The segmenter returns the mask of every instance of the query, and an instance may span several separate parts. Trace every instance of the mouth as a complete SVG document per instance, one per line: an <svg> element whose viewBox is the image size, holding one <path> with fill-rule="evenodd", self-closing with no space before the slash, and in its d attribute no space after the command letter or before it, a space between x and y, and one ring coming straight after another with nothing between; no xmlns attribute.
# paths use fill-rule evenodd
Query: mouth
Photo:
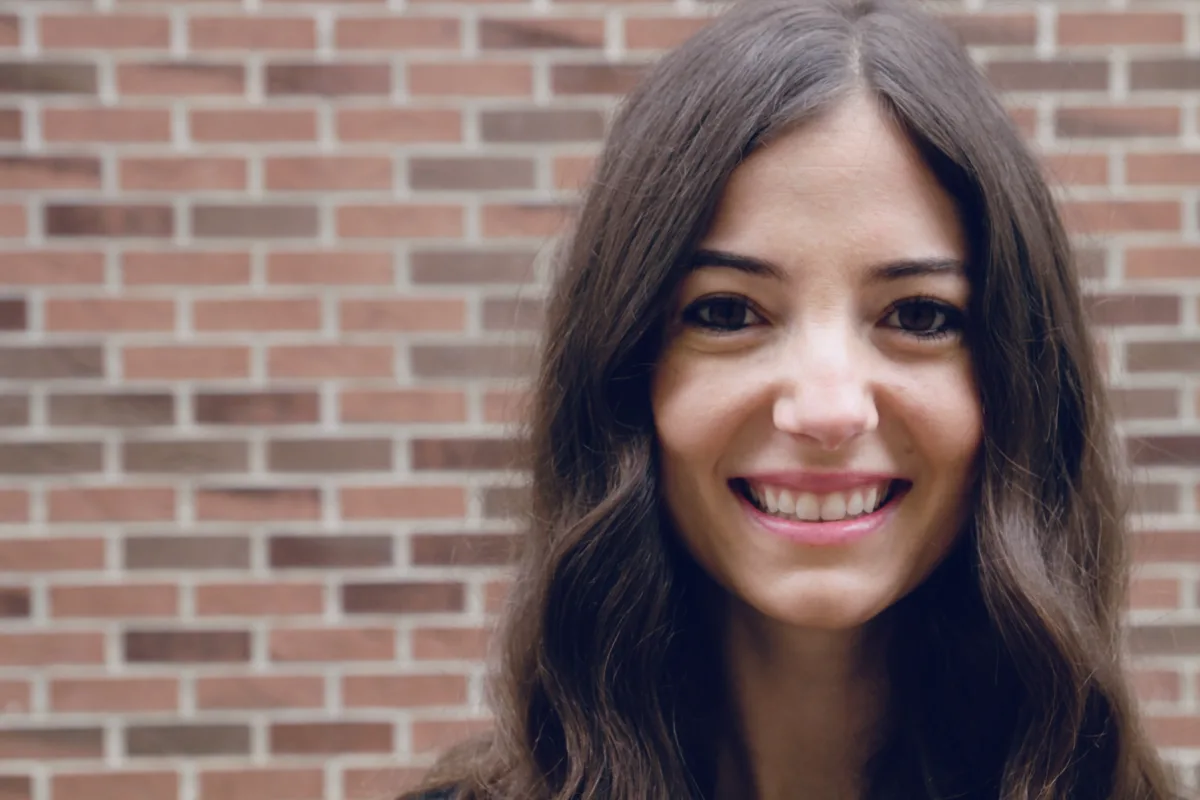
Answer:
<svg viewBox="0 0 1200 800"><path fill-rule="evenodd" d="M894 501L911 488L911 481L899 479L885 480L841 491L814 493L754 482L740 477L729 481L731 489L763 514L789 522L846 522L873 514Z"/></svg>

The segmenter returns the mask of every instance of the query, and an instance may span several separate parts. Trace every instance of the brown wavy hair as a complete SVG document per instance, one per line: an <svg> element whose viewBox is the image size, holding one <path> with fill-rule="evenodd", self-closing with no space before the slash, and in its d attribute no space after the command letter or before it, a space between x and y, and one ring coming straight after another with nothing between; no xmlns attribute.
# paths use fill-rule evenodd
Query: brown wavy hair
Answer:
<svg viewBox="0 0 1200 800"><path fill-rule="evenodd" d="M971 296L967 330L983 409L984 433L972 518L953 552L924 584L892 608L888 661L891 690L883 743L869 765L867 800L1163 800L1171 796L1165 769L1140 727L1121 656L1127 556L1121 486L1103 385L1083 312L1069 242L1039 165L964 50L936 20L901 0L745 0L662 60L619 109L554 282L529 431L532 482L529 527L500 641L500 662L491 687L495 730L447 755L429 778L468 800L700 800L713 794L715 748L730 729L716 643L706 637L720 593L683 551L663 512L649 387L670 304L732 172L751 152L827 110L854 91L871 93L908 135L959 207L968 237Z"/></svg>

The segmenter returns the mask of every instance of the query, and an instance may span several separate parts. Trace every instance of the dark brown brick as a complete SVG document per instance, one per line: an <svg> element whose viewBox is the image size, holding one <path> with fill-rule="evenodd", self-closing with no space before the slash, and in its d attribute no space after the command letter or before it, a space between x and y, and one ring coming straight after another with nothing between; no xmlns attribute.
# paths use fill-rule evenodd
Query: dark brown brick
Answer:
<svg viewBox="0 0 1200 800"><path fill-rule="evenodd" d="M174 421L174 403L171 394L160 393L128 394L55 394L48 397L48 410L49 420L52 425L74 426L135 427L173 425Z"/></svg>
<svg viewBox="0 0 1200 800"><path fill-rule="evenodd" d="M1144 482L1135 484L1132 489L1132 505L1134 514L1174 514L1180 512L1181 494L1179 485L1174 483L1150 483Z"/></svg>
<svg viewBox="0 0 1200 800"><path fill-rule="evenodd" d="M248 755L250 751L250 729L247 725L215 724L176 724L172 725L130 725L125 732L126 754L132 757L142 757Z"/></svg>
<svg viewBox="0 0 1200 800"><path fill-rule="evenodd" d="M0 397L0 427L19 427L28 425L30 420L29 403L29 398L25 396L9 395Z"/></svg>
<svg viewBox="0 0 1200 800"><path fill-rule="evenodd" d="M165 631L129 631L124 634L125 660L130 663L229 663L249 661L251 648L250 633L245 631L224 630Z"/></svg>
<svg viewBox="0 0 1200 800"><path fill-rule="evenodd" d="M203 424L258 425L315 423L320 419L320 396L314 392L270 392L266 393L228 393L198 394L194 399L196 422Z"/></svg>
<svg viewBox="0 0 1200 800"><path fill-rule="evenodd" d="M269 565L275 569L343 568L392 566L393 562L393 544L391 535L353 535L319 536L280 535L272 536L269 542Z"/></svg>
<svg viewBox="0 0 1200 800"><path fill-rule="evenodd" d="M23 137L23 115L20 109L5 108L0 110L0 141L13 142L20 142Z"/></svg>
<svg viewBox="0 0 1200 800"><path fill-rule="evenodd" d="M27 309L25 300L18 298L0 298L0 331L21 331L27 329Z"/></svg>
<svg viewBox="0 0 1200 800"><path fill-rule="evenodd" d="M43 61L35 63L6 61L0 63L0 93L95 95L97 91L97 76L95 64Z"/></svg>
<svg viewBox="0 0 1200 800"><path fill-rule="evenodd" d="M194 474L244 472L249 469L249 448L247 442L229 441L197 441L176 440L172 441L149 441L124 442L122 448L122 468L129 473L145 473Z"/></svg>
<svg viewBox="0 0 1200 800"><path fill-rule="evenodd" d="M341 593L342 611L349 614L370 613L396 614L401 613L421 613L445 611L461 611L464 606L464 594L463 585L459 583L410 583L368 583L343 585Z"/></svg>
<svg viewBox="0 0 1200 800"><path fill-rule="evenodd" d="M1184 341L1131 342L1126 347L1126 362L1130 372L1191 372L1200 371L1200 340Z"/></svg>
<svg viewBox="0 0 1200 800"><path fill-rule="evenodd" d="M251 565L250 539L245 536L233 536L211 535L188 537L160 535L156 536L130 536L124 540L124 567L130 570L151 570L174 569L182 570L233 569L248 569Z"/></svg>
<svg viewBox="0 0 1200 800"><path fill-rule="evenodd" d="M1122 388L1112 390L1113 405L1118 416L1122 419L1169 419L1177 417L1180 413L1179 390L1175 388L1145 388Z"/></svg>
<svg viewBox="0 0 1200 800"><path fill-rule="evenodd" d="M989 63L986 68L987 77L996 88L1002 91L1103 91L1109 87L1108 64L1104 61L1009 61L998 60Z"/></svg>
<svg viewBox="0 0 1200 800"><path fill-rule="evenodd" d="M491 519L509 519L522 516L527 509L528 493L526 489L510 487L489 487L483 491L483 517Z"/></svg>
<svg viewBox="0 0 1200 800"><path fill-rule="evenodd" d="M0 586L0 619L7 618L28 618L31 614L31 603L30 592L27 587L8 587Z"/></svg>
<svg viewBox="0 0 1200 800"><path fill-rule="evenodd" d="M69 237L82 236L99 236L159 238L172 236L174 231L173 211L170 206L154 205L62 205L48 204L45 209L45 230L48 235Z"/></svg>
<svg viewBox="0 0 1200 800"><path fill-rule="evenodd" d="M53 156L22 156L0 157L0 184L9 190L22 189L40 190L49 189L99 189L101 177L99 159L87 157Z"/></svg>
<svg viewBox="0 0 1200 800"><path fill-rule="evenodd" d="M1135 90L1176 90L1183 91L1200 89L1200 59L1192 58L1166 58L1162 59L1133 60L1130 64L1130 89Z"/></svg>
<svg viewBox="0 0 1200 800"><path fill-rule="evenodd" d="M0 347L0 375L9 380L33 380L104 377L103 350L98 346L88 346Z"/></svg>
<svg viewBox="0 0 1200 800"><path fill-rule="evenodd" d="M1192 435L1134 436L1127 439L1131 462L1138 466L1179 466L1196 467L1200 466L1200 434Z"/></svg>
<svg viewBox="0 0 1200 800"><path fill-rule="evenodd" d="M390 93L392 82L390 65L386 63L356 63L352 64L269 64L266 69L266 90L269 95L316 95L337 96L360 95L386 95Z"/></svg>
<svg viewBox="0 0 1200 800"><path fill-rule="evenodd" d="M392 453L394 444L388 439L305 439L301 440L277 440L269 442L267 451L268 469L279 472L346 472L391 471L393 464Z"/></svg>
<svg viewBox="0 0 1200 800"><path fill-rule="evenodd" d="M556 64L551 67L551 85L553 93L561 95L618 95L627 93L635 87L646 71L646 66L638 64L575 64Z"/></svg>
<svg viewBox="0 0 1200 800"><path fill-rule="evenodd" d="M411 365L414 376L425 378L509 378L526 376L531 372L534 354L532 348L524 345L481 345L414 345L411 350Z"/></svg>
<svg viewBox="0 0 1200 800"><path fill-rule="evenodd" d="M605 117L600 111L577 109L532 109L519 111L481 111L481 132L485 142L597 142L602 139L605 129Z"/></svg>
<svg viewBox="0 0 1200 800"><path fill-rule="evenodd" d="M534 297L491 297L484 298L482 313L484 330L507 331L539 331L543 324L545 303L542 299Z"/></svg>
<svg viewBox="0 0 1200 800"><path fill-rule="evenodd" d="M0 776L0 800L32 800L34 793L32 777L25 775L6 774Z"/></svg>
<svg viewBox="0 0 1200 800"><path fill-rule="evenodd" d="M491 470L506 469L514 466L518 457L518 451L514 441L506 439L465 438L461 439L416 439L411 442L411 463L416 470Z"/></svg>
<svg viewBox="0 0 1200 800"><path fill-rule="evenodd" d="M1178 108L1164 107L1143 108L1139 107L1108 108L1104 107L1071 107L1058 109L1055 119L1055 132L1057 136L1068 138L1174 137L1179 135L1181 127L1181 116Z"/></svg>
<svg viewBox="0 0 1200 800"><path fill-rule="evenodd" d="M479 24L479 45L486 50L515 49L598 49L604 46L604 24L602 20L575 19L480 19Z"/></svg>
<svg viewBox="0 0 1200 800"><path fill-rule="evenodd" d="M305 722L301 723L277 723L270 726L270 753L278 755L331 755L345 753L391 753L393 748L393 727L391 723L375 722L343 723L335 722Z"/></svg>
<svg viewBox="0 0 1200 800"><path fill-rule="evenodd" d="M417 251L410 255L411 276L414 283L431 284L523 284L533 279L536 254L529 251L474 251L450 250L446 251Z"/></svg>
<svg viewBox="0 0 1200 800"><path fill-rule="evenodd" d="M195 206L192 212L192 230L194 235L200 237L250 238L256 239L279 238L304 238L316 236L319 226L318 209L314 206L276 205L223 205L219 206Z"/></svg>
<svg viewBox="0 0 1200 800"><path fill-rule="evenodd" d="M411 538L411 563L420 566L489 566L509 564L517 554L521 538L518 534L499 533L431 533L427 534L414 534Z"/></svg>
<svg viewBox="0 0 1200 800"><path fill-rule="evenodd" d="M944 13L938 16L955 34L964 44L972 46L1035 45L1037 36L1037 19L1033 13L966 13L948 14Z"/></svg>
<svg viewBox="0 0 1200 800"><path fill-rule="evenodd" d="M1103 326L1164 325L1178 325L1181 319L1181 302L1179 297L1174 295L1126 294L1096 294L1086 297L1088 315L1092 323Z"/></svg>
<svg viewBox="0 0 1200 800"><path fill-rule="evenodd" d="M0 763L9 760L76 759L97 759L103 756L104 733L100 727L90 728L10 728L0 730Z"/></svg>
<svg viewBox="0 0 1200 800"><path fill-rule="evenodd" d="M1200 654L1200 625L1144 625L1132 627L1129 632L1128 639L1131 652L1136 656L1147 655L1193 655Z"/></svg>
<svg viewBox="0 0 1200 800"><path fill-rule="evenodd" d="M475 190L498 189L532 189L535 185L534 162L527 158L474 157L448 158L411 158L409 166L410 187L417 190Z"/></svg>
<svg viewBox="0 0 1200 800"><path fill-rule="evenodd" d="M33 442L0 444L0 474L11 475L44 475L98 472L103 469L103 445L98 442Z"/></svg>

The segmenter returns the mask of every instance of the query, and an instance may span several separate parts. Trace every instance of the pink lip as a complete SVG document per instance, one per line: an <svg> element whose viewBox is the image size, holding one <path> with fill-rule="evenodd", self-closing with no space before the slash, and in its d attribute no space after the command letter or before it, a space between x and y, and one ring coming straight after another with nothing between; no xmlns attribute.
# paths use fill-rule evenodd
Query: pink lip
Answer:
<svg viewBox="0 0 1200 800"><path fill-rule="evenodd" d="M895 475L880 473L850 472L811 472L790 471L786 472L770 472L739 476L744 480L755 483L787 488L815 493L843 491L863 486L875 485L883 482L903 479Z"/></svg>
<svg viewBox="0 0 1200 800"><path fill-rule="evenodd" d="M907 487L894 492L888 502L872 513L848 520L817 522L790 520L768 514L758 509L738 491L731 489L752 521L770 533L800 544L812 546L832 546L852 544L876 532L894 516L900 502L907 493Z"/></svg>

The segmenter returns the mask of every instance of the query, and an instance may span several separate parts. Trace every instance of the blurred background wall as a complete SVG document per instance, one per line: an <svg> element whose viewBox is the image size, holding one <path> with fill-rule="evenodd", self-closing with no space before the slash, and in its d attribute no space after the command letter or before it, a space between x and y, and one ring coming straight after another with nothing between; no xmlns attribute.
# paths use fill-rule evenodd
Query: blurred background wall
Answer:
<svg viewBox="0 0 1200 800"><path fill-rule="evenodd" d="M697 0L6 0L0 17L0 800L331 800L387 797L440 747L480 725L485 628L502 598L520 480L505 469L544 287L548 246L587 171L616 98L657 54L695 30L715 8ZM969 0L936 4L964 37L1061 184L1097 325L1103 332L1140 495L1131 641L1154 737L1195 788L1200 744L1200 6L1193 0Z"/></svg>

